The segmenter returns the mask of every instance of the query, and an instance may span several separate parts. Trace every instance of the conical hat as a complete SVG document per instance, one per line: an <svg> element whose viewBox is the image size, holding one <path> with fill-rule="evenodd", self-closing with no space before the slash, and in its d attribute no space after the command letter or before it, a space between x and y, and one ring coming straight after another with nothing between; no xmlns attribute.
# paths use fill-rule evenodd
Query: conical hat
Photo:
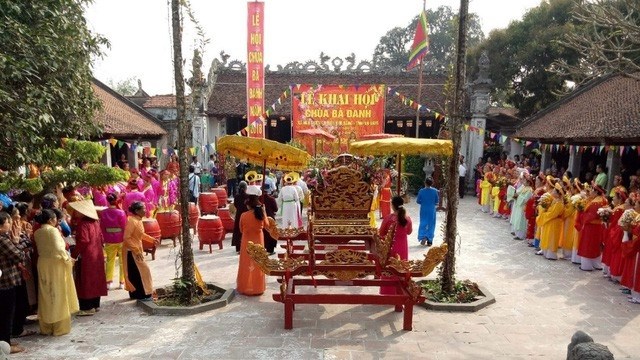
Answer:
<svg viewBox="0 0 640 360"><path fill-rule="evenodd" d="M256 181L258 176L257 172L252 170L252 171L247 172L245 175L245 181L247 181L249 183Z"/></svg>
<svg viewBox="0 0 640 360"><path fill-rule="evenodd" d="M300 178L300 177L299 173L295 172L290 172L288 173L287 173L285 178L285 182L296 183ZM288 179L290 180L287 180Z"/></svg>
<svg viewBox="0 0 640 360"><path fill-rule="evenodd" d="M96 220L99 220L98 214L92 200L82 200L80 201L70 202L68 206L74 210L89 218Z"/></svg>

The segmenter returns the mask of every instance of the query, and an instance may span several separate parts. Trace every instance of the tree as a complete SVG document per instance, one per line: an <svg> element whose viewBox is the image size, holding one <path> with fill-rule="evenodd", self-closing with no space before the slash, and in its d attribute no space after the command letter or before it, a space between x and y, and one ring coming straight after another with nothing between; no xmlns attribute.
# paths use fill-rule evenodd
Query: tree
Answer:
<svg viewBox="0 0 640 360"><path fill-rule="evenodd" d="M458 35L457 38L455 76L455 93L453 103L453 114L450 119L451 136L453 143L453 152L448 162L446 191L447 199L445 240L448 250L442 265L440 282L442 291L449 294L454 293L455 276L455 257L457 230L458 186L459 175L458 171L459 155L461 144L461 125L465 112L466 64L467 36L463 36L467 33L469 0L460 0Z"/></svg>
<svg viewBox="0 0 640 360"><path fill-rule="evenodd" d="M129 77L129 78L115 82L111 79L108 84L112 89L118 93L123 96L131 96L135 94L138 90L138 85L136 77Z"/></svg>
<svg viewBox="0 0 640 360"><path fill-rule="evenodd" d="M180 252L182 271L181 279L182 301L186 304L190 304L196 293L194 262L192 247L192 236L190 232L188 217L190 196L188 183L189 151L187 141L190 136L191 131L191 127L185 116L186 105L185 100L185 81L183 73L182 40L181 0L171 0L174 70L174 77L176 92L178 139L178 149L180 165L180 172L179 176L180 182L179 192L180 206L180 211L182 218L181 247Z"/></svg>
<svg viewBox="0 0 640 360"><path fill-rule="evenodd" d="M632 77L640 79L637 74L640 70L640 3L636 0L594 0L592 1L579 1L573 11L573 19L581 25L581 31L568 33L558 43L580 54L579 62L573 64L562 58L555 60L553 69L554 72L575 82L581 84L601 76L612 73L624 73Z"/></svg>
<svg viewBox="0 0 640 360"><path fill-rule="evenodd" d="M429 32L430 48L425 60L434 60L443 67L454 61L455 49L457 38L458 17L449 6L440 6L436 10L426 9L429 26ZM395 27L387 32L380 40L374 51L373 59L378 65L396 67L403 67L407 64L410 50L418 20L418 15L405 27ZM477 45L485 38L480 25L479 18L476 14L469 14L469 30L467 34L467 41L472 47Z"/></svg>
<svg viewBox="0 0 640 360"><path fill-rule="evenodd" d="M569 64L575 64L578 60L578 53L557 43L564 38L565 34L580 31L579 26L572 20L571 12L575 5L573 0L549 0L542 2L539 6L528 11L521 20L512 22L506 29L493 30L485 41L471 50L469 55L470 69L474 69L480 55L485 49L491 61L489 72L494 85L492 95L500 94L504 96L507 103L517 108L522 116L526 117L556 101L568 88L564 77L549 71L554 62L563 59Z"/></svg>
<svg viewBox="0 0 640 360"><path fill-rule="evenodd" d="M83 8L92 0L54 0L38 1L4 0L0 6L0 110L0 125L2 129L0 140L0 163L3 169L12 170L26 163L45 164L64 137L89 138L99 134L100 129L93 121L95 111L101 106L94 93L91 84L92 77L91 62L93 57L101 55L100 47L108 44L107 39L89 32L83 14Z"/></svg>

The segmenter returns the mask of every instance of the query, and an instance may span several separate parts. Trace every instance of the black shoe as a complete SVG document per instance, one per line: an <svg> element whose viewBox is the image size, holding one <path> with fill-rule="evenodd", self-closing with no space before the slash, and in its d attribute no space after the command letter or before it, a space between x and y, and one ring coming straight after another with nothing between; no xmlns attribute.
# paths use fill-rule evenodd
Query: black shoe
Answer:
<svg viewBox="0 0 640 360"><path fill-rule="evenodd" d="M429 247L433 245L432 242L427 242L427 247Z"/></svg>
<svg viewBox="0 0 640 360"><path fill-rule="evenodd" d="M420 245L424 246L426 244L427 240L426 238L421 240L420 241Z"/></svg>

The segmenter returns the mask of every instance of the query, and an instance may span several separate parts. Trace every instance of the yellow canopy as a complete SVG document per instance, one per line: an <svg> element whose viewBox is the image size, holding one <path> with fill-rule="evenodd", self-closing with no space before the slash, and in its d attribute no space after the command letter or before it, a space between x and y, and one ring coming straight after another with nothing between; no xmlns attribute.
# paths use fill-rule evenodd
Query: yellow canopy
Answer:
<svg viewBox="0 0 640 360"><path fill-rule="evenodd" d="M245 137L234 135L228 135L219 139L217 145L217 151L228 154L240 159L245 159L250 162L261 165L266 161L266 166L274 169L291 170L302 170L306 169L311 158L307 152L289 145L266 139Z"/></svg>
<svg viewBox="0 0 640 360"><path fill-rule="evenodd" d="M359 155L420 155L443 156L451 156L453 151L453 145L451 140L426 139L406 138L388 138L382 139L357 141L350 143L349 152Z"/></svg>

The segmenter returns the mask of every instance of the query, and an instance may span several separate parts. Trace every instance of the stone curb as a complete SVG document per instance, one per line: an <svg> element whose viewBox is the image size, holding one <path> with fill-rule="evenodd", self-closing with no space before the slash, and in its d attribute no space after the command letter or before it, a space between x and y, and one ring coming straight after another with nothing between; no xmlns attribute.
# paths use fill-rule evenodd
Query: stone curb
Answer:
<svg viewBox="0 0 640 360"><path fill-rule="evenodd" d="M207 284L210 289L215 289L216 291L223 292L223 294L220 298L210 302L188 307L181 307L159 306L152 301L137 301L137 306L142 308L147 313L150 315L169 316L186 316L200 313L221 308L226 306L231 302L235 295L235 289L225 289L213 284Z"/></svg>
<svg viewBox="0 0 640 360"><path fill-rule="evenodd" d="M424 303L417 305L429 310L439 311L458 312L475 312L488 306L495 303L496 301L495 297L484 287L478 284L478 287L484 298L475 301L470 303L440 303L427 300L426 299ZM417 282L421 283L422 281Z"/></svg>

